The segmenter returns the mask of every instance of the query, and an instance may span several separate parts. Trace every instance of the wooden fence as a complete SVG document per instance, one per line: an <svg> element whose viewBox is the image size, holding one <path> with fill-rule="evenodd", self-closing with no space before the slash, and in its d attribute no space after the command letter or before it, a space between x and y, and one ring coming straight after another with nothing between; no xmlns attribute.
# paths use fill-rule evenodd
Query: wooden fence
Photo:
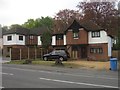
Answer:
<svg viewBox="0 0 120 90"><path fill-rule="evenodd" d="M51 50L47 50L40 48L11 48L10 52L10 56L11 60L16 60L29 59L33 59L42 58L43 55L49 53L50 51Z"/></svg>

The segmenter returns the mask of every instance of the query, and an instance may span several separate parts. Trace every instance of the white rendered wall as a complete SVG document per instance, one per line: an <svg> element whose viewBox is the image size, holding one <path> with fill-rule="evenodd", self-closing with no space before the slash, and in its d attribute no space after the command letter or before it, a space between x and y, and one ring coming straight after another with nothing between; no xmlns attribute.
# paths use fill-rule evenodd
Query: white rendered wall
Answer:
<svg viewBox="0 0 120 90"><path fill-rule="evenodd" d="M66 45L66 35L64 35L64 45Z"/></svg>
<svg viewBox="0 0 120 90"><path fill-rule="evenodd" d="M52 36L52 45L56 45L56 36Z"/></svg>
<svg viewBox="0 0 120 90"><path fill-rule="evenodd" d="M23 36L23 40L19 40L19 35L18 35L16 34L11 34L7 35L3 35L3 45L25 45L25 36L24 35L20 35L20 36ZM8 41L7 38L8 36L12 36L12 40Z"/></svg>
<svg viewBox="0 0 120 90"><path fill-rule="evenodd" d="M100 37L96 37L92 38L92 34L91 33L93 32L88 32L88 43L91 44L104 43L108 43L108 39L107 34L105 31L100 31Z"/></svg>
<svg viewBox="0 0 120 90"><path fill-rule="evenodd" d="M41 36L38 36L38 45L42 45Z"/></svg>

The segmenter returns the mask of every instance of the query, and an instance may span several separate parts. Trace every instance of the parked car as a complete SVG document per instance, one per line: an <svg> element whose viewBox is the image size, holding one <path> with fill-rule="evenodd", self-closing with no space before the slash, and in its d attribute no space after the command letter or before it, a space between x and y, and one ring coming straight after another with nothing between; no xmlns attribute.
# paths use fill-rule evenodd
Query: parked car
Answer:
<svg viewBox="0 0 120 90"><path fill-rule="evenodd" d="M55 50L47 54L44 54L43 56L43 60L48 61L46 60L53 59L58 59L62 61L67 61L68 58L70 58L70 56L68 52L64 50Z"/></svg>

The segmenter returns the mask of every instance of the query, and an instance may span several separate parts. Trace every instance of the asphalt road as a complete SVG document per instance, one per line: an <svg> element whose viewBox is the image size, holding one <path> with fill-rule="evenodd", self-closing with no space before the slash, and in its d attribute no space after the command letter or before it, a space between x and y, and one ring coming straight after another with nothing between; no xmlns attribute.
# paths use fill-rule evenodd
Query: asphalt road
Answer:
<svg viewBox="0 0 120 90"><path fill-rule="evenodd" d="M118 72L116 71L99 71L93 70L77 69L73 69L57 67L38 66L28 65L11 65L3 64L2 67L2 73L1 72L0 74L2 74L2 86L4 88L118 88Z"/></svg>

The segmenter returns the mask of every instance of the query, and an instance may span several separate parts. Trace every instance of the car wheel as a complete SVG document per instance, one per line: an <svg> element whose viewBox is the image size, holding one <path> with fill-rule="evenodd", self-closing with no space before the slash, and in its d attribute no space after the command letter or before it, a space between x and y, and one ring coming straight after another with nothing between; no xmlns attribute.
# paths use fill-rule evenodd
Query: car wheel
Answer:
<svg viewBox="0 0 120 90"><path fill-rule="evenodd" d="M43 60L47 61L49 59L46 57L44 57Z"/></svg>
<svg viewBox="0 0 120 90"><path fill-rule="evenodd" d="M65 59L62 57L60 57L59 60L63 61Z"/></svg>

